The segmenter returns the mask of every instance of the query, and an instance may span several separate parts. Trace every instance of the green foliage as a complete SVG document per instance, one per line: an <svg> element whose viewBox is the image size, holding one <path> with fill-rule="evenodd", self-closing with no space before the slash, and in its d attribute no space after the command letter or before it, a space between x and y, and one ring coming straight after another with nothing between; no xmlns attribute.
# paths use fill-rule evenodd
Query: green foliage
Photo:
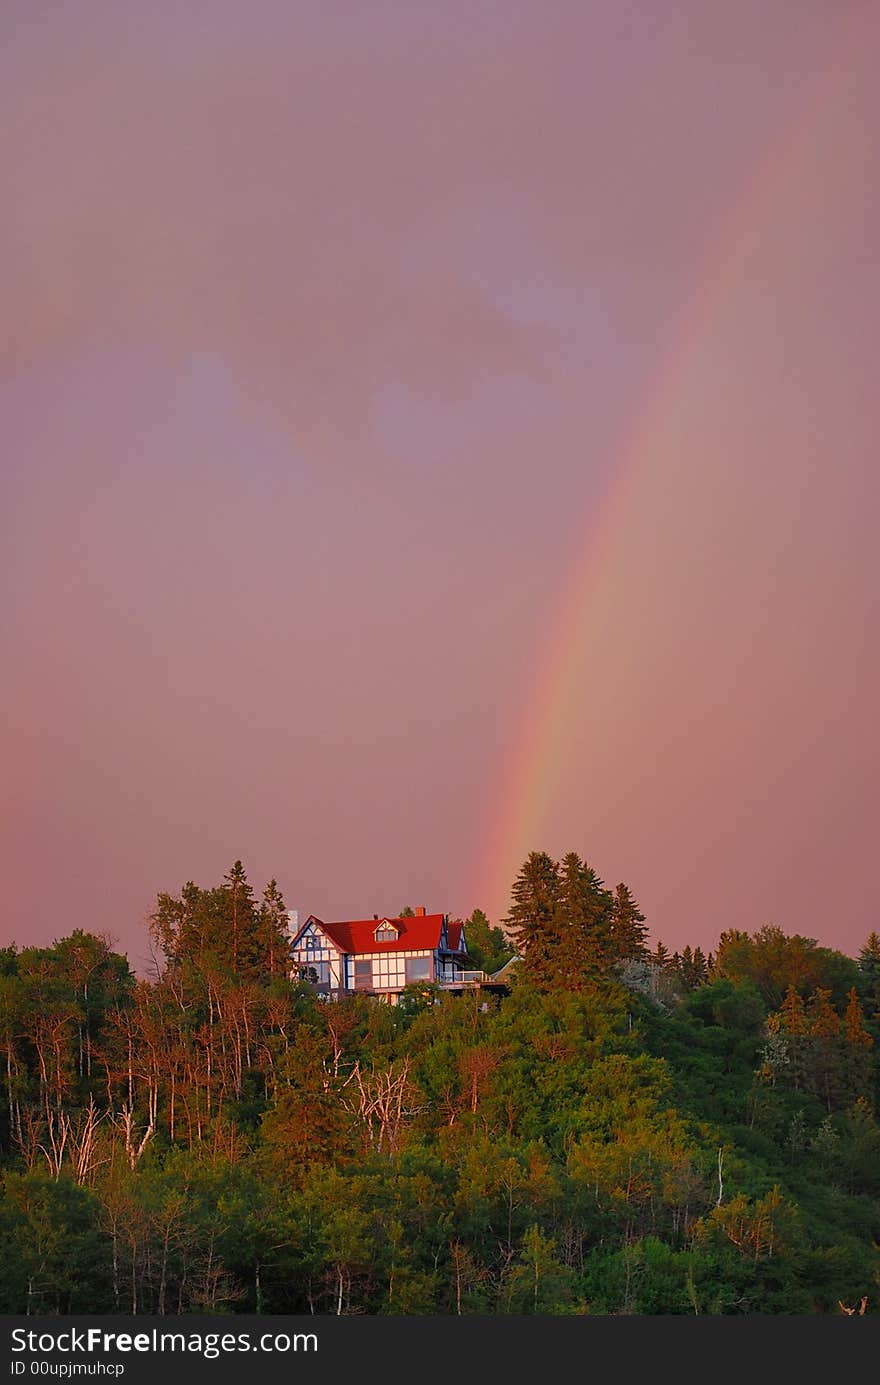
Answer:
<svg viewBox="0 0 880 1385"><path fill-rule="evenodd" d="M875 1037L880 1035L880 934L871 931L860 953L858 960L859 977L856 984L864 999L865 1009Z"/></svg>
<svg viewBox="0 0 880 1385"><path fill-rule="evenodd" d="M538 984L551 985L556 972L555 946L557 942L554 925L559 889L558 867L545 852L531 852L512 887L512 901L508 915L505 921L515 945L531 975Z"/></svg>
<svg viewBox="0 0 880 1385"><path fill-rule="evenodd" d="M876 1116L877 1048L870 1005L877 948L869 939L859 963L778 930L725 935L714 966L696 949L646 955L642 918L626 886L612 894L574 852L561 863L533 852L515 886L511 920L524 961L521 981L500 1004L423 985L408 986L395 1007L361 994L326 1003L287 976L286 912L274 882L257 902L238 862L220 887L160 896L154 926L166 960L162 974L139 982L105 940L79 931L49 948L0 951L0 1027L6 1056L0 1175L0 1310L13 1313L726 1313L835 1313L867 1296L869 1313L879 1311L880 1131ZM465 926L471 954L487 970L510 949L504 934L476 910Z"/></svg>
<svg viewBox="0 0 880 1385"><path fill-rule="evenodd" d="M189 981L208 973L263 983L275 977L286 975L289 969L289 942L284 902L275 880L269 882L258 906L242 863L236 860L219 887L205 890L188 881L178 897L161 892L151 923L152 936L170 969Z"/></svg>
<svg viewBox="0 0 880 1385"><path fill-rule="evenodd" d="M502 928L491 925L483 910L475 909L465 923L465 935L468 954L476 968L491 974L499 970L515 953Z"/></svg>
<svg viewBox="0 0 880 1385"><path fill-rule="evenodd" d="M721 934L714 962L715 976L727 978L736 984L750 982L759 990L770 1008L778 1008L790 987L805 996L819 988L829 989L836 1004L843 1003L847 993L859 980L859 969L854 961L831 949L820 947L815 940L798 935L787 935L775 925L767 925L753 934L732 930Z"/></svg>
<svg viewBox="0 0 880 1385"><path fill-rule="evenodd" d="M0 1260L0 1304L5 1312L62 1313L94 1311L90 1305L106 1300L110 1284L108 1249L99 1232L95 1199L68 1178L54 1180L37 1168L25 1173L7 1171L0 1185L0 1239L6 1252Z"/></svg>
<svg viewBox="0 0 880 1385"><path fill-rule="evenodd" d="M687 1011L705 1024L712 1024L746 1034L758 1034L766 1018L766 1006L760 993L754 985L747 981L737 985L724 977L701 987L690 994L685 1003Z"/></svg>
<svg viewBox="0 0 880 1385"><path fill-rule="evenodd" d="M545 853L531 852L513 885L511 907L505 922L532 982L543 989L577 990L612 971L613 967L647 958L645 919L628 887L621 882L614 892L608 890L593 868L572 851L557 864Z"/></svg>

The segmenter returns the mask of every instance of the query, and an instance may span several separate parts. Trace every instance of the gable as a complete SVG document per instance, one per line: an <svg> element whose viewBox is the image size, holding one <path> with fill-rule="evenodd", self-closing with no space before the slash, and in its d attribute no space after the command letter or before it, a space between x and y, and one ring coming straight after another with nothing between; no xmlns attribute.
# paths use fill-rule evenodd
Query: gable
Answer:
<svg viewBox="0 0 880 1385"><path fill-rule="evenodd" d="M379 921L374 931L374 937L377 942L396 942L400 935L400 930L396 924L387 917Z"/></svg>
<svg viewBox="0 0 880 1385"><path fill-rule="evenodd" d="M338 945L332 938L323 922L311 915L294 939L291 945L292 949L315 950L322 950L328 948L334 951L339 951Z"/></svg>
<svg viewBox="0 0 880 1385"><path fill-rule="evenodd" d="M464 926L462 920L450 920L447 925L446 936L448 950L453 953L466 954L466 943L464 937Z"/></svg>

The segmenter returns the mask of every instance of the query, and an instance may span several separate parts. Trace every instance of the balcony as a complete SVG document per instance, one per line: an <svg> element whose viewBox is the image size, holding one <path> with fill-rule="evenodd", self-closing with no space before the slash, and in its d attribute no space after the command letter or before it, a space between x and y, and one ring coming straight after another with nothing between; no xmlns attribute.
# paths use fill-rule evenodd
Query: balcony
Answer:
<svg viewBox="0 0 880 1385"><path fill-rule="evenodd" d="M460 971L453 980L441 980L438 984L443 989L459 989L465 987L478 987L486 983L489 979L488 974L481 970Z"/></svg>

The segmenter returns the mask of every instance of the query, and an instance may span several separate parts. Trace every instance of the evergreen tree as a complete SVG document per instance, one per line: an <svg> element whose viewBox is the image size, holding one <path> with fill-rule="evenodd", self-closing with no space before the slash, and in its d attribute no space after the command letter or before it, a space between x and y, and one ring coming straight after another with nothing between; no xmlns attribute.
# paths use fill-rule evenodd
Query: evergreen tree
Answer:
<svg viewBox="0 0 880 1385"><path fill-rule="evenodd" d="M288 942L285 904L275 881L269 882L259 907L241 861L236 861L217 888L203 889L188 881L178 898L165 893L158 895L157 908L151 920L151 931L171 970L186 978L198 992L208 974L264 983L274 976L287 975Z"/></svg>
<svg viewBox="0 0 880 1385"><path fill-rule="evenodd" d="M793 986L789 986L781 1010L782 1026L786 1034L790 1036L799 1037L808 1033L809 1027L802 996Z"/></svg>
<svg viewBox="0 0 880 1385"><path fill-rule="evenodd" d="M648 955L646 922L628 886L622 882L617 885L613 898L610 926L612 952L616 961L645 960Z"/></svg>
<svg viewBox="0 0 880 1385"><path fill-rule="evenodd" d="M793 986L789 986L779 1012L768 1016L767 1026L769 1034L780 1032L784 1038L784 1055L787 1068L786 1077L797 1091L809 1083L808 1078L810 1069L811 1047L809 1036L809 1024L803 999L799 991Z"/></svg>
<svg viewBox="0 0 880 1385"><path fill-rule="evenodd" d="M289 921L284 901L274 877L267 885L264 891L258 915L258 935L262 966L270 978L278 976L287 977L290 971L290 948Z"/></svg>
<svg viewBox="0 0 880 1385"><path fill-rule="evenodd" d="M710 969L709 959L706 958L699 946L694 949L693 958L693 966L695 981L697 987L707 984L709 979Z"/></svg>
<svg viewBox="0 0 880 1385"><path fill-rule="evenodd" d="M811 1052L810 1075L812 1090L825 1101L829 1111L839 1098L844 1081L844 1070L845 1062L840 1043L842 1024L831 1003L831 992L825 988L817 988L810 1000L807 1009L807 1018Z"/></svg>
<svg viewBox="0 0 880 1385"><path fill-rule="evenodd" d="M858 963L860 975L859 986L864 996L869 1018L880 1022L880 934L872 930L859 954Z"/></svg>
<svg viewBox="0 0 880 1385"><path fill-rule="evenodd" d="M595 872L573 851L562 859L552 924L554 936L553 963L556 984L565 989L579 990L586 981L608 970L614 959L611 934L612 898Z"/></svg>
<svg viewBox="0 0 880 1385"><path fill-rule="evenodd" d="M225 895L226 907L225 912L229 930L229 953L232 971L240 975L250 971L259 960L259 940L256 925L256 912L253 891L241 861L236 860L224 879L221 888Z"/></svg>
<svg viewBox="0 0 880 1385"><path fill-rule="evenodd" d="M668 950L662 942L659 940L653 953L649 954L650 960L653 964L662 970L669 970L671 963L671 959Z"/></svg>
<svg viewBox="0 0 880 1385"><path fill-rule="evenodd" d="M472 992L406 1008L358 994L330 1004L271 970L287 914L274 881L255 905L242 869L233 867L222 886L160 897L153 929L168 965L156 980L136 980L103 940L79 931L48 948L0 949L0 1061L4 1069L0 1127L0 1310L6 1313L576 1313L816 1313L876 1300L876 1201L880 1188L880 1128L874 1114L877 1040L866 1017L864 976L840 994L845 969L827 951L764 936L747 964L770 990L789 978L771 1015L753 980L720 977L700 987L705 957L684 945L675 963L698 989L683 997L666 949L620 967L624 985L590 985L601 965L604 885L572 852L559 867L538 853L525 863L521 923L548 965L540 984L518 985L495 1006ZM475 948L497 933L477 910L468 926ZM825 985L806 985L801 962L817 955ZM632 986L625 969L649 974L652 986ZM765 1015L768 1044L755 1082ZM233 902L240 927L233 955Z"/></svg>
<svg viewBox="0 0 880 1385"><path fill-rule="evenodd" d="M491 925L483 910L477 908L465 922L465 936L468 954L478 968L490 974L500 969L513 954L513 950L501 927Z"/></svg>
<svg viewBox="0 0 880 1385"><path fill-rule="evenodd" d="M680 954L676 951L673 955L673 966L683 984L689 990L694 989L693 972L693 954L690 946L686 945Z"/></svg>
<svg viewBox="0 0 880 1385"><path fill-rule="evenodd" d="M546 853L532 851L525 861L512 888L512 901L508 915L505 920L518 952L524 961L526 968L539 986L550 986L556 974L554 917L559 889L558 867Z"/></svg>
<svg viewBox="0 0 880 1385"><path fill-rule="evenodd" d="M855 1047L870 1048L873 1044L873 1039L865 1027L863 1010L856 989L852 988L848 995L848 1002L844 1018L844 1032L847 1043Z"/></svg>

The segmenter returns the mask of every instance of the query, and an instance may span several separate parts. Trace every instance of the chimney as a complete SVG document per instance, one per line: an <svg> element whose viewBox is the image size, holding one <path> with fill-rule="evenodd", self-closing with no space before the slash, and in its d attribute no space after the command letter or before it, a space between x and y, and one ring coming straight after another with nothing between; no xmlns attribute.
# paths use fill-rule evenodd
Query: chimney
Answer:
<svg viewBox="0 0 880 1385"><path fill-rule="evenodd" d="M425 906L417 906L414 911L415 917L426 917L426 910Z"/></svg>
<svg viewBox="0 0 880 1385"><path fill-rule="evenodd" d="M373 918L374 921L378 921L378 915L374 913Z"/></svg>

